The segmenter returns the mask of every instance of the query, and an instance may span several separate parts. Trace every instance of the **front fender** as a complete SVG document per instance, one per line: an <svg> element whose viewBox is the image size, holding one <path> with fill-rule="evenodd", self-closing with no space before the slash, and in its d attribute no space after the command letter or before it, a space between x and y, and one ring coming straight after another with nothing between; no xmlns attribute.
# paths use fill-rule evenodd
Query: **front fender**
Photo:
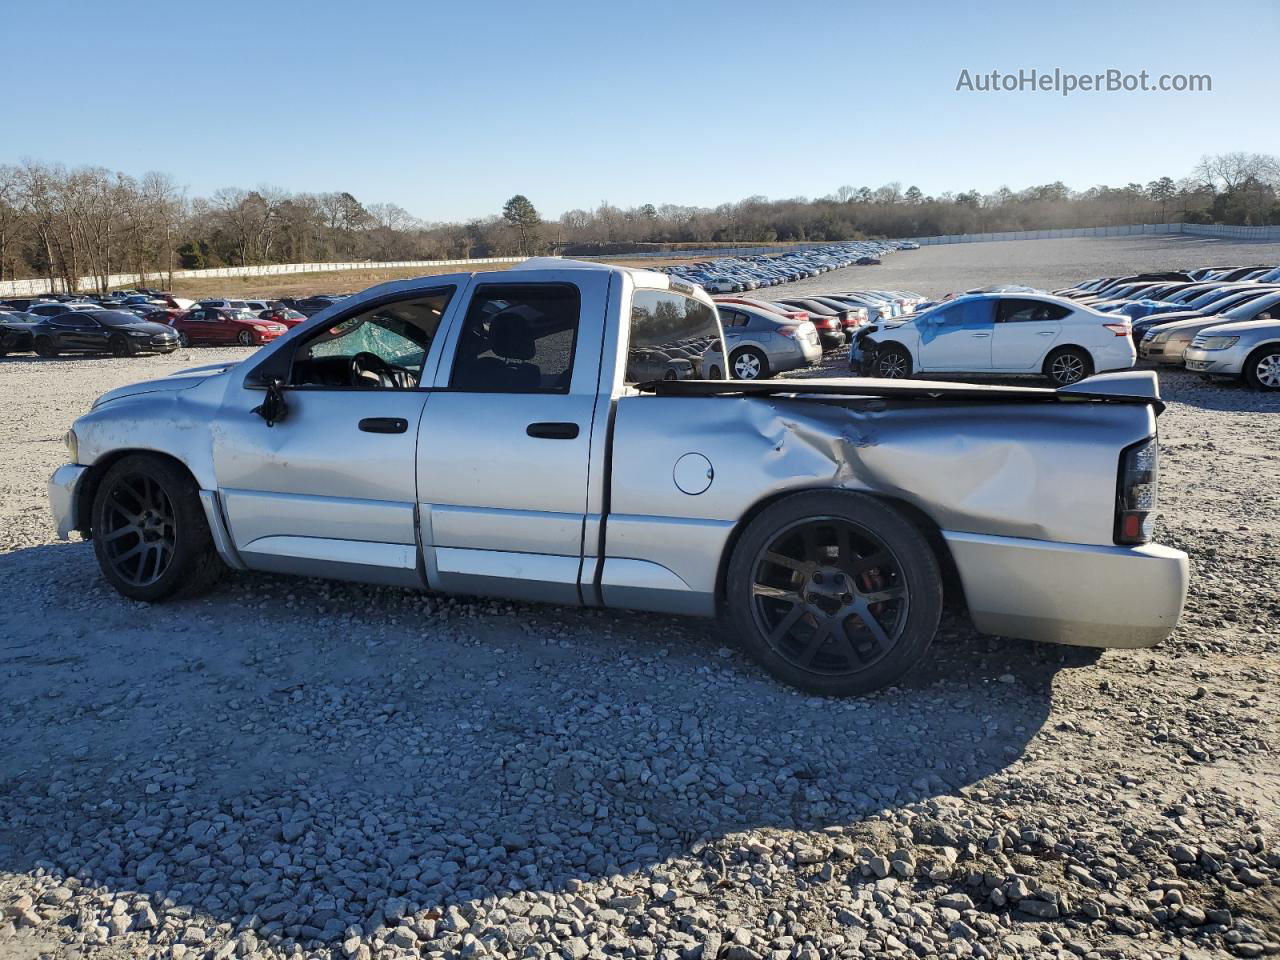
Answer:
<svg viewBox="0 0 1280 960"><path fill-rule="evenodd" d="M221 407L226 385L225 377L212 377L189 389L156 391L125 396L101 404L75 421L73 426L78 442L79 463L93 468L126 452L143 451L168 455L183 463L190 471L201 489L215 490L217 486L212 456L211 427Z"/></svg>

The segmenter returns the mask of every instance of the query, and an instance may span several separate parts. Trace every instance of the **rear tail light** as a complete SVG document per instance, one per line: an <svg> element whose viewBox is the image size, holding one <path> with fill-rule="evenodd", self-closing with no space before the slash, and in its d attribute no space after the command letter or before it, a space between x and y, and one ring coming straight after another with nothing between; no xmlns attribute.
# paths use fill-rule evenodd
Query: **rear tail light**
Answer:
<svg viewBox="0 0 1280 960"><path fill-rule="evenodd" d="M1159 455L1157 438L1152 436L1123 450L1120 458L1114 536L1115 543L1123 545L1145 544L1152 539L1154 521L1158 503L1158 473Z"/></svg>
<svg viewBox="0 0 1280 960"><path fill-rule="evenodd" d="M1127 337L1131 335L1131 323L1127 321L1116 323L1103 323L1104 327L1119 337Z"/></svg>
<svg viewBox="0 0 1280 960"><path fill-rule="evenodd" d="M777 331L780 335L790 338L794 338L797 329L795 326L785 325L778 328Z"/></svg>

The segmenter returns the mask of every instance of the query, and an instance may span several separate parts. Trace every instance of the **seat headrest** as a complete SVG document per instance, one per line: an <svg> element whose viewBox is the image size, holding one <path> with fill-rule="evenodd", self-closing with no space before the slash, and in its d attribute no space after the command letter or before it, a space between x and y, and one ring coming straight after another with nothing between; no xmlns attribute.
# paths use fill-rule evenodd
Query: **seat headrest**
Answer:
<svg viewBox="0 0 1280 960"><path fill-rule="evenodd" d="M536 346L528 320L518 314L507 312L494 317L490 323L489 334L490 350L494 355L508 360L525 361L533 359L536 355Z"/></svg>

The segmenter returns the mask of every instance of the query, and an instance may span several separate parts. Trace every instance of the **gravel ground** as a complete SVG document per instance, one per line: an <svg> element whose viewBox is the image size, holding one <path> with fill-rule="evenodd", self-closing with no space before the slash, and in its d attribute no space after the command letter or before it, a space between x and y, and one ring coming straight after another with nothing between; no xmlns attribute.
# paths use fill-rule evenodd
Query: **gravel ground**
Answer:
<svg viewBox="0 0 1280 960"><path fill-rule="evenodd" d="M1194 567L1189 605L1173 638L1154 650L1106 653L1096 662L1074 650L976 635L960 616L946 619L931 660L899 687L854 702L813 699L775 684L701 621L475 600L263 575L229 577L207 598L152 608L122 600L100 581L89 544L53 542L42 482L63 458L62 431L103 390L159 372L245 354L208 348L161 358L0 361L9 415L0 426L0 580L7 590L0 631L0 960L49 956L274 957L654 957L666 960L858 957L1247 957L1280 952L1280 783L1276 682L1280 674L1280 400L1175 373L1164 375L1162 541L1189 551ZM924 266L934 253L973 257L971 247L900 254Z"/></svg>

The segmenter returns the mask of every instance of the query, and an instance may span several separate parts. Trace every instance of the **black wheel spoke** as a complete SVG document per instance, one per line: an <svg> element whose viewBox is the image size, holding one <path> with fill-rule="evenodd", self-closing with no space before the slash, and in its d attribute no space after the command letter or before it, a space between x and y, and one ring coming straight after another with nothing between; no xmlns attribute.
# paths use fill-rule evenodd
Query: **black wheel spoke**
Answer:
<svg viewBox="0 0 1280 960"><path fill-rule="evenodd" d="M763 636L776 655L807 672L829 676L848 676L873 667L895 647L905 629L910 596L897 555L876 532L843 517L817 517L796 522L779 532L757 553L751 587L753 616Z"/></svg>
<svg viewBox="0 0 1280 960"><path fill-rule="evenodd" d="M804 573L808 566L804 561L798 560L780 553L774 552L767 552L764 558L766 562L798 572Z"/></svg>
<svg viewBox="0 0 1280 960"><path fill-rule="evenodd" d="M799 604L803 602L801 595L794 589L779 587L758 583L753 585L753 592L755 596L783 600Z"/></svg>
<svg viewBox="0 0 1280 960"><path fill-rule="evenodd" d="M818 620L818 624L812 635L798 655L796 659L799 664L807 667L812 665L814 659L825 643L835 632L833 621L829 618L823 617Z"/></svg>
<svg viewBox="0 0 1280 960"><path fill-rule="evenodd" d="M792 607L782 618L773 629L770 635L771 642L779 642L786 638L805 612L805 606L797 601Z"/></svg>
<svg viewBox="0 0 1280 960"><path fill-rule="evenodd" d="M896 586L880 590L863 593L861 595L862 599L868 603L875 603L888 602L903 598L906 594L905 588L901 586Z"/></svg>
<svg viewBox="0 0 1280 960"><path fill-rule="evenodd" d="M147 586L156 582L167 572L176 552L178 534L172 503L160 481L140 473L122 476L115 481L106 498L103 528L101 538L107 560L121 578L134 586Z"/></svg>

